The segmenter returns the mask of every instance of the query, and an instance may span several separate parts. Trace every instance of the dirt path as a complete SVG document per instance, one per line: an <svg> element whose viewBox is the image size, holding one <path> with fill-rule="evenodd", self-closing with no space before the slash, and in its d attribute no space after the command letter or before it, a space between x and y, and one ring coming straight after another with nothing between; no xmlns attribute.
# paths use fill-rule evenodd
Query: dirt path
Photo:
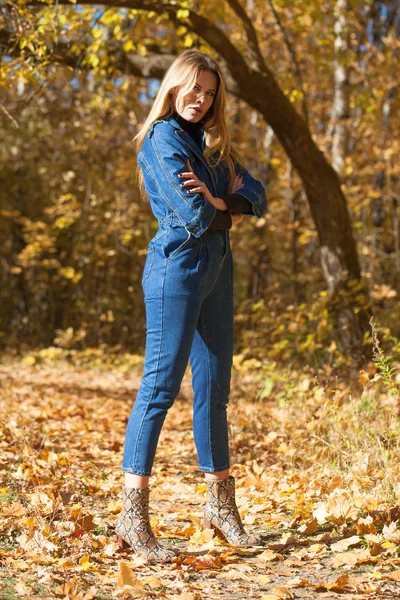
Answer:
<svg viewBox="0 0 400 600"><path fill-rule="evenodd" d="M264 548L240 551L201 531L202 506L205 500L205 486L197 465L191 428L191 380L186 376L180 395L166 420L157 454L151 490L152 527L165 544L178 550L179 558L170 566L149 566L129 552L118 551L113 530L121 504L122 474L120 470L125 426L141 378L121 369L75 368L67 363L32 365L13 363L0 367L0 416L1 426L0 459L0 511L1 527L0 550L0 598L67 598L71 600L104 600L116 597L155 597L187 600L261 598L265 600L292 598L400 598L400 536L396 523L400 515L395 506L377 507L360 506L339 473L316 468L311 455L300 464L295 454L308 440L299 439L290 447L290 436L277 428L275 404L253 405L233 390L230 408L233 473L237 480L237 499L246 527L265 538ZM311 513L323 503L326 519ZM393 528L382 538L383 527ZM122 582L130 582L130 587L121 587Z"/></svg>

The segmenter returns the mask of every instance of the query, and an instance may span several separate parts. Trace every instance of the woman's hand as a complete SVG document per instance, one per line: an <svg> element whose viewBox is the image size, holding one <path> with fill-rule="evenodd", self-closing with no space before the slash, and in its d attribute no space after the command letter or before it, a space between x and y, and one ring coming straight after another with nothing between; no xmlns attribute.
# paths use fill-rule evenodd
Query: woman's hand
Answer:
<svg viewBox="0 0 400 600"><path fill-rule="evenodd" d="M235 193L246 185L243 181L243 178L239 173L237 176L236 174L230 186L229 191L230 194Z"/></svg>
<svg viewBox="0 0 400 600"><path fill-rule="evenodd" d="M219 210L226 211L227 207L226 203L220 198L214 198L204 182L200 181L193 171L189 160L188 158L187 163L189 171L188 172L180 173L178 176L187 180L180 184L183 188L194 185L195 187L187 190L187 193L202 193L207 201L209 202Z"/></svg>

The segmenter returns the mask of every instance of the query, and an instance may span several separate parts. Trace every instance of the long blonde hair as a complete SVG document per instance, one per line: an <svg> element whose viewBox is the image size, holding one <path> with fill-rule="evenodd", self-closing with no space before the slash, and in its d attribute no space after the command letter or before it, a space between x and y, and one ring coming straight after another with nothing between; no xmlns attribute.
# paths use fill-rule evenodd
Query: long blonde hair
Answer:
<svg viewBox="0 0 400 600"><path fill-rule="evenodd" d="M154 121L172 115L175 111L172 100L173 94L179 90L186 94L192 89L200 73L205 70L215 74L218 80L217 90L212 105L203 119L206 144L204 156L210 167L216 166L222 159L228 165L231 181L235 175L234 160L244 164L240 154L232 147L229 137L225 119L226 99L225 87L221 71L217 63L209 56L197 50L189 49L179 55L168 69L162 81L154 103L144 124L134 138L137 153L139 153L146 135ZM138 175L139 185L142 195L144 194L143 177L140 167L138 165ZM218 151L217 160L213 155Z"/></svg>

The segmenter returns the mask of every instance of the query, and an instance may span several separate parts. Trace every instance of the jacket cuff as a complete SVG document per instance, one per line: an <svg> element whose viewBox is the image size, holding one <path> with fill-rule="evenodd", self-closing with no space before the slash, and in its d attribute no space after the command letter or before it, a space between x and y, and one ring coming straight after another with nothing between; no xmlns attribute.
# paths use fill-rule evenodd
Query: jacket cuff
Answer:
<svg viewBox="0 0 400 600"><path fill-rule="evenodd" d="M215 215L217 209L210 203L206 200L203 210L193 219L186 225L186 230L192 234L196 237L200 237L208 228L212 221Z"/></svg>
<svg viewBox="0 0 400 600"><path fill-rule="evenodd" d="M230 214L238 214L253 215L253 205L249 200L239 193L234 193L219 197L226 203L227 207L227 212Z"/></svg>
<svg viewBox="0 0 400 600"><path fill-rule="evenodd" d="M232 220L231 215L224 211L217 210L213 219L208 229L212 229L227 230L232 227Z"/></svg>

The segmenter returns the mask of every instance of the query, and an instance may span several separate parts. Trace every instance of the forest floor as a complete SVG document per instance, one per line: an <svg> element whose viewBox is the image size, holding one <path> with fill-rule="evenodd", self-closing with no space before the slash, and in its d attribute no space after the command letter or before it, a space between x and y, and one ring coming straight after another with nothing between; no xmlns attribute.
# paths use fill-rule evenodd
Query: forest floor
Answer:
<svg viewBox="0 0 400 600"><path fill-rule="evenodd" d="M305 372L278 371L275 364L260 370L260 365L236 356L229 410L233 473L237 484L237 501L246 528L264 537L265 547L240 551L200 528L206 487L198 469L191 427L191 385L189 372L185 377L179 397L167 416L157 453L150 498L153 529L164 545L175 549L179 557L170 565L149 565L129 551L119 551L115 538L115 523L122 504L121 489L124 480L120 469L126 423L140 382L141 356L106 363L95 352L89 362L53 348L19 358L3 359L0 372L0 598L64 598L70 600L103 600L115 598L159 598L188 600L260 598L266 600L305 598L387 599L400 597L400 472L398 396L385 391L375 373L363 373L353 385Z"/></svg>

